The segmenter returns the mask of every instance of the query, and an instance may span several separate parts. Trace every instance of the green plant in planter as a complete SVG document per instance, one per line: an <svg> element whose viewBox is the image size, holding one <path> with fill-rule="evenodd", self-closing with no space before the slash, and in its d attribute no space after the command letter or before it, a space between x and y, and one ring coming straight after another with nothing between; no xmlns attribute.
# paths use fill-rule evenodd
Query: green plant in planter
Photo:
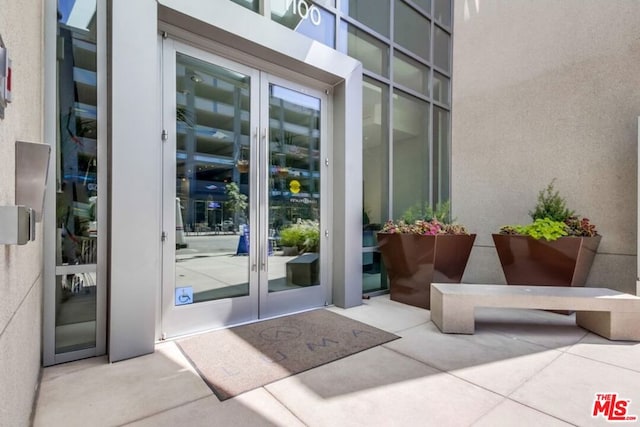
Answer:
<svg viewBox="0 0 640 427"><path fill-rule="evenodd" d="M311 220L299 220L295 223L283 228L280 232L280 245L287 247L296 247L299 253L306 252L317 252L319 247L320 237L319 222Z"/></svg>
<svg viewBox="0 0 640 427"><path fill-rule="evenodd" d="M467 235L470 234L464 225L455 223L444 223L446 224L442 224L441 233L439 234Z"/></svg>
<svg viewBox="0 0 640 427"><path fill-rule="evenodd" d="M514 226L505 226L500 229L501 234L507 234L524 235L532 237L536 239L544 239L548 241L556 240L563 236L567 236L566 226L565 222L555 221L550 218L538 218L533 223L522 226L518 225Z"/></svg>
<svg viewBox="0 0 640 427"><path fill-rule="evenodd" d="M592 224L588 218L578 218L577 216L573 216L565 220L565 224L568 229L568 234L572 236L578 236L591 237L599 235L594 224Z"/></svg>
<svg viewBox="0 0 640 427"><path fill-rule="evenodd" d="M501 227L500 233L492 235L496 250L507 285L561 286L566 287L585 286L587 278L597 252L601 238L598 234L594 225L586 218L581 218L568 208L565 200L554 188L555 178L538 194L537 203L533 210L529 212L533 222L526 225L510 225Z"/></svg>
<svg viewBox="0 0 640 427"><path fill-rule="evenodd" d="M522 235L529 236L536 239L544 239L548 241L552 241L564 236L580 236L589 237L598 235L595 225L591 223L588 218L581 218L576 215L574 211L567 208L565 199L554 188L555 178L545 188L538 193L537 203L534 209L528 213L534 221L527 225L508 225L500 227L500 234L517 235Z"/></svg>
<svg viewBox="0 0 640 427"><path fill-rule="evenodd" d="M570 210L566 207L566 200L558 194L560 193L554 190L554 186L555 178L547 185L546 189L542 190L538 193L537 203L533 211L528 212L532 219L532 220L548 218L554 221L560 222L564 222L569 218L574 216L574 211Z"/></svg>
<svg viewBox="0 0 640 427"><path fill-rule="evenodd" d="M450 223L454 221L450 219L450 202L446 201L436 205L435 211L430 204L426 202L422 204L419 202L408 208L402 215L401 220L408 224L414 223L415 221L420 220L430 221L434 219L441 223Z"/></svg>

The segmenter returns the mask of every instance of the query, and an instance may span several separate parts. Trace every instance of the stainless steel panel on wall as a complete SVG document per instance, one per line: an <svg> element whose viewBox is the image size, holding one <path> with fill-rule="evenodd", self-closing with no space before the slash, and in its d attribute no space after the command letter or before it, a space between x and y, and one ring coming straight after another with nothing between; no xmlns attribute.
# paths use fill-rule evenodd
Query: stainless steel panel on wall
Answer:
<svg viewBox="0 0 640 427"><path fill-rule="evenodd" d="M157 3L152 0L129 1L125 0L112 0L111 5L111 27L119 30L111 32L111 86L109 90L111 98L111 165L110 244L110 277L109 358L112 362L154 352L157 296L159 291L161 266L161 144L161 135L157 30Z"/></svg>
<svg viewBox="0 0 640 427"><path fill-rule="evenodd" d="M16 173L15 195L16 205L22 205L33 209L36 215L36 221L40 222L42 219L42 215L50 152L51 150L48 144L35 143L20 141L16 141L15 148L16 166L15 175Z"/></svg>

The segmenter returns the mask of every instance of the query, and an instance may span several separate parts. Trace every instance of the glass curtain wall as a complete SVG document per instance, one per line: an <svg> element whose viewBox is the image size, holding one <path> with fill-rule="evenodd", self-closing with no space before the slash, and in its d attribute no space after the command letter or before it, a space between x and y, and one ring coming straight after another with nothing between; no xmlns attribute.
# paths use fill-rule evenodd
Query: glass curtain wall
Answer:
<svg viewBox="0 0 640 427"><path fill-rule="evenodd" d="M375 245L375 233L387 219L398 219L409 209L416 206L435 205L450 200L450 161L452 1L445 0L269 0L270 10L264 11L265 2L241 0L231 0L254 11L258 11L293 30L339 50L361 61L364 67L363 98L363 272L364 292L386 290L386 280Z"/></svg>
<svg viewBox="0 0 640 427"><path fill-rule="evenodd" d="M96 43L96 0L90 0L83 3L60 0L58 4L57 97L57 144L55 164L56 174L56 264L55 354L59 354L96 347L96 318L97 286L103 286L96 281L98 236L97 229L98 174L97 68Z"/></svg>
<svg viewBox="0 0 640 427"><path fill-rule="evenodd" d="M387 219L399 219L410 207L434 206L450 199L450 105L452 10L451 0L341 0L340 5L340 22L337 47L362 62L364 67L363 110L363 285L365 293L385 290L387 286L386 279L375 244L375 233Z"/></svg>

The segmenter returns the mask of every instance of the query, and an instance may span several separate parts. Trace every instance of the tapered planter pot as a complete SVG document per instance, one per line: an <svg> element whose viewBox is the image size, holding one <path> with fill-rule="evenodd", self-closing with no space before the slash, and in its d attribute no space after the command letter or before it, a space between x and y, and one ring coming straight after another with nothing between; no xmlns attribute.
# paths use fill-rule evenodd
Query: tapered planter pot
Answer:
<svg viewBox="0 0 640 427"><path fill-rule="evenodd" d="M466 235L464 234L440 234L436 236L436 247L433 277L431 282L440 283L460 283L468 261L476 236L475 234Z"/></svg>
<svg viewBox="0 0 640 427"><path fill-rule="evenodd" d="M526 236L493 234L493 238L507 284L512 285L571 286L584 286L602 236L584 237L562 237L554 241L539 240Z"/></svg>
<svg viewBox="0 0 640 427"><path fill-rule="evenodd" d="M430 309L430 286L433 276L434 268L436 236L430 235L387 233L377 233L378 246L390 281L390 298L395 301L426 309Z"/></svg>

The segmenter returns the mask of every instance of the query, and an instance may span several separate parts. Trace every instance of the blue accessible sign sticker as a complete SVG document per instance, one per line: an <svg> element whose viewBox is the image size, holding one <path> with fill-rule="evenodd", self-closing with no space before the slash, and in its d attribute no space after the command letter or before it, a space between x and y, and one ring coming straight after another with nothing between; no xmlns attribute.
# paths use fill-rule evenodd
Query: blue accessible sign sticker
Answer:
<svg viewBox="0 0 640 427"><path fill-rule="evenodd" d="M193 290L191 286L187 287L180 287L175 289L175 306L190 304L194 303L193 302Z"/></svg>

